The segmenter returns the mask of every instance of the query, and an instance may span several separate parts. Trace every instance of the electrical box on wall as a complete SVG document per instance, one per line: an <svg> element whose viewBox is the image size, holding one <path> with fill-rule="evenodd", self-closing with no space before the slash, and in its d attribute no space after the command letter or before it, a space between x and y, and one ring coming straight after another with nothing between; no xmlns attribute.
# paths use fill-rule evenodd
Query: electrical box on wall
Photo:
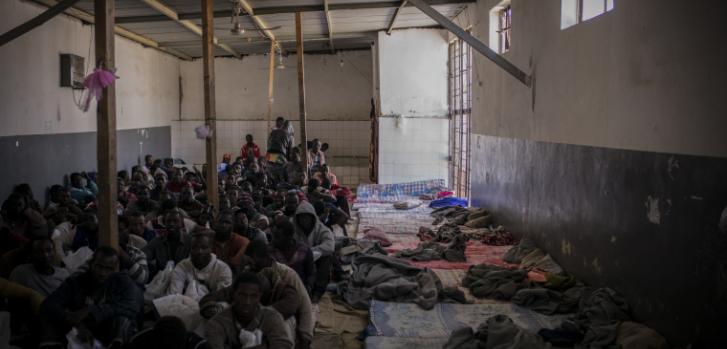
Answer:
<svg viewBox="0 0 727 349"><path fill-rule="evenodd" d="M60 87L70 87L76 89L83 89L84 73L84 57L71 54L60 54L61 71L60 78Z"/></svg>

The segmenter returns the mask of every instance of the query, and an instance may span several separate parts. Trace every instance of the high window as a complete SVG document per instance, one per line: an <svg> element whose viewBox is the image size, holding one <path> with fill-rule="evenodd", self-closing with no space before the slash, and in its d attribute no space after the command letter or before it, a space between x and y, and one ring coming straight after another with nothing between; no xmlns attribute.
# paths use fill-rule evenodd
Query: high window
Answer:
<svg viewBox="0 0 727 349"><path fill-rule="evenodd" d="M470 151L471 111L472 94L471 90L472 72L472 51L469 45L460 39L455 39L449 43L449 73L448 86L450 126L450 186L458 196L469 197Z"/></svg>
<svg viewBox="0 0 727 349"><path fill-rule="evenodd" d="M510 4L510 0L504 0L490 10L490 47L494 50L501 54L509 51L512 45L512 8Z"/></svg>
<svg viewBox="0 0 727 349"><path fill-rule="evenodd" d="M561 29L564 29L574 25L588 20L610 11L614 9L614 0L561 0Z"/></svg>

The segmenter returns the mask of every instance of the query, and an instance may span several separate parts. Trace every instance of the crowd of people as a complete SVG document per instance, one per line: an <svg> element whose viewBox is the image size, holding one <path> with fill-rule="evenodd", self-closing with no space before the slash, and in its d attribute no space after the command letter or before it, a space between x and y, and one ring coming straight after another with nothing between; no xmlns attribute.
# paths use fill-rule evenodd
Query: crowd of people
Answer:
<svg viewBox="0 0 727 349"><path fill-rule="evenodd" d="M247 135L239 157L233 161L228 153L217 167L219 183L207 183L205 172L177 164L171 159L159 160L148 154L140 165L118 173L118 249L100 244L96 197L98 192L93 173L71 173L67 185L52 185L48 190L48 203L41 205L28 184L17 184L2 205L0 227L0 308L11 313L13 342L22 347L61 348L71 344L88 345L98 344L108 348L309 348L313 337L315 307L332 278L344 277L335 255L336 241L347 236L346 225L349 220L350 190L340 185L326 162L327 145L316 139L304 148L296 144L291 122L278 118L263 154L251 135ZM185 296L198 306L201 324L193 328L177 316L161 316L153 301L173 295ZM210 202L206 192L210 184L219 186L219 202ZM307 149L307 167L303 168L302 149Z"/></svg>

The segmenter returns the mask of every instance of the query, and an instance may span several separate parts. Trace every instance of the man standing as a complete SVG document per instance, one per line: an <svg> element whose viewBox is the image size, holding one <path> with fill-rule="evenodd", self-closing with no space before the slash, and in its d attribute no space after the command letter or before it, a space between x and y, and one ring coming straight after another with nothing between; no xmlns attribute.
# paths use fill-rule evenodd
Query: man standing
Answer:
<svg viewBox="0 0 727 349"><path fill-rule="evenodd" d="M107 246L101 246L95 252L92 259L90 271L69 278L43 302L41 309L41 347L57 347L72 327L77 328L77 339L84 343L92 343L96 339L109 348L120 348L137 330L137 320L143 309L143 298L141 290L129 277L126 273L119 273L119 259L115 250Z"/></svg>
<svg viewBox="0 0 727 349"><path fill-rule="evenodd" d="M261 157L259 146L254 143L252 134L247 134L245 137L246 142L241 149L241 156L244 163L247 163L251 158L257 159Z"/></svg>
<svg viewBox="0 0 727 349"><path fill-rule="evenodd" d="M233 302L230 308L223 311L211 319L207 324L205 332L211 349L265 348L280 349L293 348L294 344L289 337L286 325L281 315L273 309L261 305L262 288L261 283L257 275L250 273L242 273L236 279L232 288L232 294Z"/></svg>

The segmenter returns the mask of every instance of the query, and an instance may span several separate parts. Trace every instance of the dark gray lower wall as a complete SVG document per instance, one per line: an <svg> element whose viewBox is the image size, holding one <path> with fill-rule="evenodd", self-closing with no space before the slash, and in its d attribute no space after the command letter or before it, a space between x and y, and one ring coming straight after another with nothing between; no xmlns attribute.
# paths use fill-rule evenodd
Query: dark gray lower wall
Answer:
<svg viewBox="0 0 727 349"><path fill-rule="evenodd" d="M46 188L53 184L63 184L64 176L76 171L96 171L96 132L79 133L17 136L0 137L0 164L4 165L4 171L0 172L0 200L4 200L11 191L13 185L24 182L30 183L38 200L43 204ZM152 154L156 157L169 157L171 153L171 126L124 130L117 131L117 153L118 169L129 169L136 164L140 154Z"/></svg>
<svg viewBox="0 0 727 349"><path fill-rule="evenodd" d="M593 286L610 286L625 295L633 309L635 318L660 331L674 345L694 343L696 347L726 347L717 343L727 342L724 326L727 322L727 236L719 231L718 223L721 212L727 203L727 159L619 150L473 135L472 197L473 205L491 208L499 222L507 226L517 235L532 237L568 271Z"/></svg>

